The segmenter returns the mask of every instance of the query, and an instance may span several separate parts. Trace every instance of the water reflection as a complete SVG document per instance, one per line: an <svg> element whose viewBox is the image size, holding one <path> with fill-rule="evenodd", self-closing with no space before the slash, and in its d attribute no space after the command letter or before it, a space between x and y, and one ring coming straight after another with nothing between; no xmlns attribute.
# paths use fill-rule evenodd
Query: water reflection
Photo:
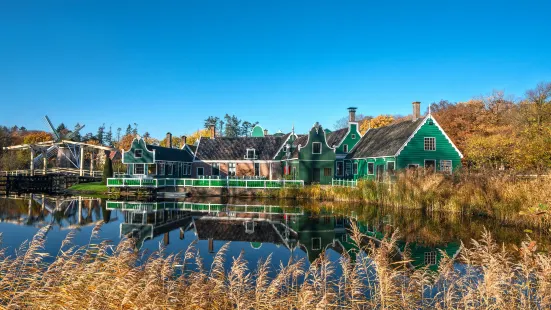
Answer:
<svg viewBox="0 0 551 310"><path fill-rule="evenodd" d="M448 213L424 213L420 210L388 209L371 206L335 203L248 200L211 198L200 200L144 202L112 201L99 198L75 197L49 197L42 195L29 195L20 197L0 198L0 230L3 234L3 246L16 248L25 240L31 239L39 228L49 225L53 227L48 233L47 252L57 253L62 240L71 228L83 231L75 242L80 245L87 244L92 227L98 222L105 222L100 235L117 243L119 238L126 236L136 239L136 247L140 249L156 250L159 242L165 243L168 252L181 252L194 240L198 240L198 246L207 263L225 242L231 241L229 254L236 257L242 249L253 267L258 258L273 254L280 261L285 261L292 256L304 257L311 262L325 251L335 259L354 248L349 229L352 223L356 223L362 232L374 240L380 240L398 229L401 237L398 246L401 251L408 250L415 266L434 265L441 259L441 251L450 256L456 255L462 241L468 245L471 239L479 238L484 229L489 230L497 241L514 253L516 248L526 237L525 227L508 226L501 222L484 218L464 217ZM548 236L541 232L529 232L530 237L538 244L539 251L548 251L550 242Z"/></svg>

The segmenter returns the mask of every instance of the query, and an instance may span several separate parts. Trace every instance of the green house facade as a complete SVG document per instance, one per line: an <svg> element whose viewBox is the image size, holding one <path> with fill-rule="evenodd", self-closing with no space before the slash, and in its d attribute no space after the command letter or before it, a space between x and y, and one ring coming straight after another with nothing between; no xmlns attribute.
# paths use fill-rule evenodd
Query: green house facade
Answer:
<svg viewBox="0 0 551 310"><path fill-rule="evenodd" d="M130 149L122 153L122 161L127 167L126 175L130 177L150 178L181 178L191 176L193 156L185 146L183 149L164 147L146 144L145 140L140 137L136 137L132 142Z"/></svg>
<svg viewBox="0 0 551 310"><path fill-rule="evenodd" d="M368 130L359 142L343 160L337 160L336 166L351 169L352 173L348 176L344 175L345 178L361 179L360 178L382 181L393 176L396 170L420 168L437 172L452 173L460 167L463 156L435 119L430 114L423 118L417 118L411 121L406 121L383 127Z"/></svg>
<svg viewBox="0 0 551 310"><path fill-rule="evenodd" d="M336 152L335 148L329 146L326 139L326 134L322 127L319 123L315 123L307 135L296 136L293 132L293 139L292 143L286 143L282 151L285 155L282 159L282 165L284 170L284 174L294 179L303 180L305 184L317 183L322 184L330 184L334 176L334 165L336 158Z"/></svg>

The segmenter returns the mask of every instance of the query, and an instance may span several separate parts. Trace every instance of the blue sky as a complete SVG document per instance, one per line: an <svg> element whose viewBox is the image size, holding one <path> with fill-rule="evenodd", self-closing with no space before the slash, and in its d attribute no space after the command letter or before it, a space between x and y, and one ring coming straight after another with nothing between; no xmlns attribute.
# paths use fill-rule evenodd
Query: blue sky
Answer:
<svg viewBox="0 0 551 310"><path fill-rule="evenodd" d="M94 131L102 124L125 128L128 123L138 123L139 132L149 131L153 136L162 137L168 130L177 135L191 132L201 127L205 118L210 115L235 114L243 119L259 122L272 132L278 130L288 131L294 122L298 131L306 131L316 120L331 129L337 119L345 115L347 106L357 106L362 114L410 114L412 101L421 101L423 110L431 102L443 99L462 101L500 89L518 97L541 81L551 81L551 25L548 14L551 10L551 1L208 1L16 1L0 0L0 125L23 125L29 128L46 129L42 117L47 113L56 124L62 122L71 126L77 122L86 123L85 132Z"/></svg>

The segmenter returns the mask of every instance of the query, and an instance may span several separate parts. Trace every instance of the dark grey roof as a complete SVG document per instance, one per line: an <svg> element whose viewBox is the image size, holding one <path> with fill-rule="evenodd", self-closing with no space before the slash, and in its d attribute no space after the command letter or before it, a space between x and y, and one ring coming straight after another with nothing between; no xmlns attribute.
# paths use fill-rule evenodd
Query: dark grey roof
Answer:
<svg viewBox="0 0 551 310"><path fill-rule="evenodd" d="M406 121L383 127L368 130L366 133L346 157L347 159L356 158L378 157L385 156L394 156L423 121L425 119L418 119L415 121Z"/></svg>
<svg viewBox="0 0 551 310"><path fill-rule="evenodd" d="M168 148L159 146L151 145L147 145L147 148L151 151L155 150L155 161L174 161L191 162L193 159L192 155L188 151L184 149L172 148Z"/></svg>
<svg viewBox="0 0 551 310"><path fill-rule="evenodd" d="M348 131L348 126L347 128L343 128L329 133L326 133L326 138L327 144L331 147L335 146L333 145L338 145L346 135Z"/></svg>
<svg viewBox="0 0 551 310"><path fill-rule="evenodd" d="M208 219L195 219L194 223L197 233L198 239L203 240L211 238L215 240L230 241L261 242L267 242L277 244L282 244L283 242L271 224L265 221L254 221L254 233L247 233L245 230L245 226L243 221L216 219L218 220Z"/></svg>
<svg viewBox="0 0 551 310"><path fill-rule="evenodd" d="M272 160L282 145L286 140L289 134L281 136L251 137L239 137L235 138L219 137L213 139L206 137L202 137L197 147L196 158L200 160L243 160L246 154L247 149L255 149L257 158L259 160Z"/></svg>
<svg viewBox="0 0 551 310"><path fill-rule="evenodd" d="M293 148L293 153L291 154L291 158L298 158L299 150L298 151L298 146L304 147L306 144L308 140L309 135L297 135L297 137L294 141L293 144L294 150Z"/></svg>

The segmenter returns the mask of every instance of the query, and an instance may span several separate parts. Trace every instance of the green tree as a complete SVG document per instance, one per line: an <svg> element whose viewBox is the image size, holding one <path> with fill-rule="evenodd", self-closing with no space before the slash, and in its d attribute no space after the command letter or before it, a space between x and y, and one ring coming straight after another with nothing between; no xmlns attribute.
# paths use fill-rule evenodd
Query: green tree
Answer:
<svg viewBox="0 0 551 310"><path fill-rule="evenodd" d="M113 176L113 164L109 154L106 154L106 157L103 168L102 183L103 184L107 184L107 178L112 178Z"/></svg>

